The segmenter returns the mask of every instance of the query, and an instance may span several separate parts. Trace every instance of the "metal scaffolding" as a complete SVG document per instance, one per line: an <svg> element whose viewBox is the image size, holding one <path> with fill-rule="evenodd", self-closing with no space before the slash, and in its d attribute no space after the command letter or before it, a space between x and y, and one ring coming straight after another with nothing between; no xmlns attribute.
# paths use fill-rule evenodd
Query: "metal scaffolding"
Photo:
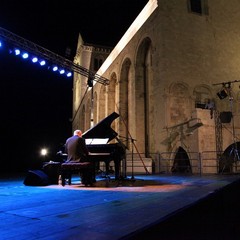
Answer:
<svg viewBox="0 0 240 240"><path fill-rule="evenodd" d="M99 75L94 72L87 69L57 54L52 52L49 50L34 43L15 34L1 27L0 28L0 39L7 42L11 45L18 47L27 51L32 54L38 55L40 57L54 64L58 65L58 66L82 75L86 77L92 81L95 81L104 85L109 85L109 80Z"/></svg>

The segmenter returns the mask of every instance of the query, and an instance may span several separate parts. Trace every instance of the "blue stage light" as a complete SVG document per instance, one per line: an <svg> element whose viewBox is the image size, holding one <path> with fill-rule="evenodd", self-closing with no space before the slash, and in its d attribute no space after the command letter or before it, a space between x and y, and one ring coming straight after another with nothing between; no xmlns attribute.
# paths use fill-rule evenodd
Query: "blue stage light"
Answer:
<svg viewBox="0 0 240 240"><path fill-rule="evenodd" d="M67 77L71 77L72 75L71 71L70 73L69 71L67 74Z"/></svg>
<svg viewBox="0 0 240 240"><path fill-rule="evenodd" d="M56 67L55 65L53 68L53 71L57 71L58 69L57 65Z"/></svg>
<svg viewBox="0 0 240 240"><path fill-rule="evenodd" d="M37 57L33 57L32 60L33 63L35 63L39 60L38 59Z"/></svg>
<svg viewBox="0 0 240 240"><path fill-rule="evenodd" d="M29 56L29 54L27 53L23 53L22 55L23 59L27 59Z"/></svg>
<svg viewBox="0 0 240 240"><path fill-rule="evenodd" d="M46 62L45 60L41 60L40 63L41 66L43 66L47 63Z"/></svg>
<svg viewBox="0 0 240 240"><path fill-rule="evenodd" d="M72 72L68 69L63 69L63 68L56 65L55 64L53 60L53 62L49 62L45 60L40 56L40 58L35 54L28 53L25 49L21 49L13 46L11 47L12 46L8 47L9 54L14 54L15 56L22 55L20 56L24 59L29 59L33 62L31 63L39 63L41 67L42 66L46 65L47 67L47 69L51 69L52 71L57 72L67 77L71 77L73 76L73 72ZM4 43L1 39L0 42L0 50L2 47L6 47L4 45Z"/></svg>
<svg viewBox="0 0 240 240"><path fill-rule="evenodd" d="M17 55L18 55L22 52L18 49L15 49L14 51L16 56Z"/></svg>

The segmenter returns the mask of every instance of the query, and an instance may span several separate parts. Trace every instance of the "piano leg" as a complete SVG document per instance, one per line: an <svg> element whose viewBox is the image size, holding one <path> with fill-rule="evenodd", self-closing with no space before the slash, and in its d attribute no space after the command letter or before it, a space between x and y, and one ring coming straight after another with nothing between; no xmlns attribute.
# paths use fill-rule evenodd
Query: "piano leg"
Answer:
<svg viewBox="0 0 240 240"><path fill-rule="evenodd" d="M105 172L106 178L110 179L109 173L109 169L110 163L109 161L105 161Z"/></svg>
<svg viewBox="0 0 240 240"><path fill-rule="evenodd" d="M114 169L115 173L115 180L118 180L120 176L120 161L118 160L114 160L114 167L115 171ZM110 161L105 161L105 169L106 167L105 172L106 178L110 179Z"/></svg>
<svg viewBox="0 0 240 240"><path fill-rule="evenodd" d="M108 160L104 160L106 161L103 161L105 165L105 171L103 171L101 170L102 173L106 172L105 173L105 175L102 174L102 178L103 177L108 179L109 181L110 177L110 161ZM99 161L95 161L95 170L99 171L100 170Z"/></svg>
<svg viewBox="0 0 240 240"><path fill-rule="evenodd" d="M119 174L120 170L120 162L117 160L114 161L115 171L115 180L118 180L119 178L120 172Z"/></svg>

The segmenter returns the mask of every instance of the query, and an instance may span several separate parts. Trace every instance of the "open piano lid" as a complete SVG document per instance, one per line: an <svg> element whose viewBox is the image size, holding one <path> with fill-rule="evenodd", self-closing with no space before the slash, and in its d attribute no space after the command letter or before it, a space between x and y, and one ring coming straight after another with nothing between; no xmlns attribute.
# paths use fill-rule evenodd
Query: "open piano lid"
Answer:
<svg viewBox="0 0 240 240"><path fill-rule="evenodd" d="M115 112L114 112L102 120L93 127L82 134L82 137L86 139L101 138L106 138L110 139L107 141L109 142L113 139L118 135L111 127L112 121L119 117L119 114Z"/></svg>

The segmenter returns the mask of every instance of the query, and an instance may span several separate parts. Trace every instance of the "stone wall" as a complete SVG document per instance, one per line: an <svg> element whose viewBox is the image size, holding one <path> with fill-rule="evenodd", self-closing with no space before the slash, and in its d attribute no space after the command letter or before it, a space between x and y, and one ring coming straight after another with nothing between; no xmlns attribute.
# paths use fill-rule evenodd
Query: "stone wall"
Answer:
<svg viewBox="0 0 240 240"><path fill-rule="evenodd" d="M214 119L210 118L209 111L203 109L206 102L211 99L215 104L216 109L220 112L229 110L229 99L220 100L216 94L223 87L222 83L238 79L240 75L240 60L239 56L240 46L240 31L238 27L240 20L240 2L236 0L231 1L225 0L216 1L208 0L207 12L201 15L189 11L188 1L163 0L161 1L151 0L150 3L157 2L158 6L131 39L127 39L125 46L114 58L110 55L111 63L103 73L104 77L110 79L110 86L104 86L97 84L93 87L98 117L101 114L106 116L113 110L120 113L123 118L118 119L114 125L114 129L126 138L130 133L135 140L139 151L147 154L151 152L174 151L182 144L181 131L175 134L172 130L172 126L181 124L193 118L199 118L204 125L183 140L187 150L201 151L216 150L215 127ZM238 84L234 82L231 87L234 98L233 105L233 112L235 119L239 119L239 91ZM232 143L231 133L227 130L223 130L223 147L225 148ZM236 135L239 135L240 122L235 120ZM90 92L83 102L85 109L90 98ZM165 139L169 140L167 145Z"/></svg>

